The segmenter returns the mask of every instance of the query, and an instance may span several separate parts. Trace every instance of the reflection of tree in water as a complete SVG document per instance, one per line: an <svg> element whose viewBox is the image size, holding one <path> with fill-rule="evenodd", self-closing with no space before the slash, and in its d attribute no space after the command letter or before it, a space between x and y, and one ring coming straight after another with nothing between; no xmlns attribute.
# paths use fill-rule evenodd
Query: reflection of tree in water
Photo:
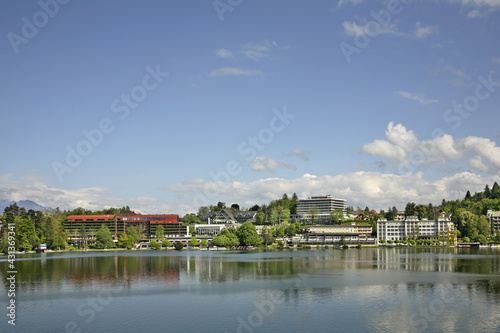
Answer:
<svg viewBox="0 0 500 333"><path fill-rule="evenodd" d="M50 259L39 261L39 257L32 260L18 260L17 265L17 282L34 291L39 285L48 284L54 287L62 286L69 281L75 286L82 288L97 284L129 286L149 281L179 282L179 257L157 256L91 256ZM7 266L3 261L0 265L0 271L6 270Z"/></svg>

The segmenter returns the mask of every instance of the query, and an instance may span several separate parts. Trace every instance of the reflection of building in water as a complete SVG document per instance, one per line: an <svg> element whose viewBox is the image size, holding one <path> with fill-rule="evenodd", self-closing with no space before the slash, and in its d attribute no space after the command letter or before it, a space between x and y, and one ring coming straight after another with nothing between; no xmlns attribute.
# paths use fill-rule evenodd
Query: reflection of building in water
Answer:
<svg viewBox="0 0 500 333"><path fill-rule="evenodd" d="M436 221L434 220L430 221L426 219L419 220L417 216L409 216L403 221L387 221L387 219L378 219L377 224L377 240L395 241L416 240L433 240L443 245L456 245L456 234L454 224L447 218L440 218Z"/></svg>
<svg viewBox="0 0 500 333"><path fill-rule="evenodd" d="M160 282L173 282L178 283L179 279L179 257L161 257L139 256L135 257L121 256L99 257L88 257L72 258L69 262L69 267L64 268L70 272L70 279L78 284L91 284L97 282L107 284L111 284L123 282L130 284L139 284L153 280Z"/></svg>
<svg viewBox="0 0 500 333"><path fill-rule="evenodd" d="M455 253L456 249L445 248L441 253L431 252L428 253L419 251L415 248L404 248L392 249L380 248L375 251L377 251L377 268L381 270L401 270L429 272L456 272L459 265L459 260Z"/></svg>

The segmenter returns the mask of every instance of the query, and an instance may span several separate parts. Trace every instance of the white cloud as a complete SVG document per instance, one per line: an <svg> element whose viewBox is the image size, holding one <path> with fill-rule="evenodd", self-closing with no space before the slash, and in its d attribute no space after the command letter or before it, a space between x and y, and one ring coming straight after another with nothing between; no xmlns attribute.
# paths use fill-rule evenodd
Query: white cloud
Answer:
<svg viewBox="0 0 500 333"><path fill-rule="evenodd" d="M205 196L206 202L225 201L237 202L247 206L265 203L280 197L285 193L296 193L301 198L322 193L330 194L335 197L346 199L348 205L359 206L368 206L375 209L386 209L395 205L402 210L408 201L420 203L440 203L442 199L450 200L462 198L467 190L476 191L482 190L486 184L491 184L498 179L484 177L471 172L464 172L433 181L424 180L422 173L400 175L361 171L333 176L328 175L318 176L307 174L293 179L271 178L261 179L249 182L230 182L232 183L198 181L194 183L187 182L166 187L167 191L183 194L193 198L193 202L199 203L199 198ZM206 193L215 194L207 197Z"/></svg>
<svg viewBox="0 0 500 333"><path fill-rule="evenodd" d="M217 48L216 53L219 57L226 58L231 58L233 57L233 53L230 51L226 49L222 48L223 49L218 49Z"/></svg>
<svg viewBox="0 0 500 333"><path fill-rule="evenodd" d="M396 91L395 93L404 98L415 100L419 102L420 104L425 105L433 103L437 103L440 102L436 99L425 99L425 98L424 94L418 93L413 93L402 91Z"/></svg>
<svg viewBox="0 0 500 333"><path fill-rule="evenodd" d="M493 64L500 64L500 57L495 57L497 58L493 58L492 61Z"/></svg>
<svg viewBox="0 0 500 333"><path fill-rule="evenodd" d="M264 40L264 41L260 43L250 42L241 46L240 52L248 58L255 61L258 61L265 58L271 58L271 54L272 50L287 50L289 46L279 46L277 42L268 40Z"/></svg>
<svg viewBox="0 0 500 333"><path fill-rule="evenodd" d="M226 76L230 75L235 76L245 75L249 76L258 75L263 75L263 74L262 70L247 70L240 68L224 67L226 68L221 68L215 69L210 72L209 76L215 77L220 76Z"/></svg>
<svg viewBox="0 0 500 333"><path fill-rule="evenodd" d="M298 148L295 148L291 151L285 154L287 155L285 156L296 157L303 160L304 161L308 161L311 154L311 152L302 150L303 149L296 147Z"/></svg>
<svg viewBox="0 0 500 333"><path fill-rule="evenodd" d="M426 37L432 34L436 34L438 33L438 29L436 27L428 26L422 26L420 22L417 22L416 25L415 36L419 39L425 38Z"/></svg>
<svg viewBox="0 0 500 333"><path fill-rule="evenodd" d="M476 137L472 136L456 139L448 134L444 134L431 140L419 140L413 131L400 124L395 125L390 121L385 134L386 140L377 139L370 143L364 145L360 151L374 156L384 157L392 159L398 167L411 167L416 170L437 163L446 164L452 161L460 161L470 157L469 165L480 172L487 172L500 174L500 149L495 142L487 138ZM489 166L482 161L488 161Z"/></svg>
<svg viewBox="0 0 500 333"><path fill-rule="evenodd" d="M404 159L407 157L406 153L404 149L384 140L375 140L374 142L366 144L361 148L361 152L375 156L384 157L394 159L399 161Z"/></svg>
<svg viewBox="0 0 500 333"><path fill-rule="evenodd" d="M338 5L339 8L343 6L344 4L349 3L353 5L357 5L365 1L363 0L339 0Z"/></svg>
<svg viewBox="0 0 500 333"><path fill-rule="evenodd" d="M31 200L43 206L53 208L59 207L62 210L71 210L78 207L82 207L86 209L95 210L103 209L113 207L121 207L126 205L130 206L132 210L138 210L148 213L158 213L157 205L159 201L158 199L149 197L139 197L126 199L120 199L111 197L108 189L97 187L83 188L75 190L67 190L48 186L39 181L27 183L23 181L11 180L6 180L6 177L0 177L0 198L4 198L12 201Z"/></svg>
<svg viewBox="0 0 500 333"><path fill-rule="evenodd" d="M370 31L370 27L371 28L375 27L368 22L363 25L359 25L355 22L349 21L344 21L342 24L344 28L344 33L348 36L352 36L357 37L365 35L372 35L391 34L400 36L401 35L406 35L399 32L396 24L391 24L381 28L376 31Z"/></svg>
<svg viewBox="0 0 500 333"><path fill-rule="evenodd" d="M371 37L378 35L389 34L397 36L415 38L421 39L425 38L430 35L439 33L437 27L429 26L422 26L420 22L417 21L415 31L411 33L400 32L398 29L397 22L390 24L381 27L379 24L372 21L365 20L364 24L359 24L355 22L351 21L344 21L342 24L344 29L344 33L348 36L358 37L360 36L367 35Z"/></svg>
<svg viewBox="0 0 500 333"><path fill-rule="evenodd" d="M268 157L262 156L258 156L253 159L249 164L252 170L261 172L264 171L271 172L278 168L282 167L294 170L297 168L293 165L275 161L274 159Z"/></svg>
<svg viewBox="0 0 500 333"><path fill-rule="evenodd" d="M497 0L460 0L460 2L464 5L468 6L483 7L500 7L500 2Z"/></svg>
<svg viewBox="0 0 500 333"><path fill-rule="evenodd" d="M481 157L481 156L476 155L468 161L470 166L473 168L485 173L490 173L491 171L489 167L485 165Z"/></svg>

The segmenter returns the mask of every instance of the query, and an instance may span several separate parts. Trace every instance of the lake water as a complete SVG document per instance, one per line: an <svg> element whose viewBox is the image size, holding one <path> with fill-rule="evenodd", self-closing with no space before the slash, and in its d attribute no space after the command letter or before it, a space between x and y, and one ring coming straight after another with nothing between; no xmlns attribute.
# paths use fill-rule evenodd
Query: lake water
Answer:
<svg viewBox="0 0 500 333"><path fill-rule="evenodd" d="M1 315L0 332L262 332L500 332L500 250L389 248L343 249L234 252L224 251L129 251L82 253L56 253L19 256L16 261L16 327L8 324L8 284L6 280L8 268L7 257L0 257L0 268L4 283L0 287Z"/></svg>

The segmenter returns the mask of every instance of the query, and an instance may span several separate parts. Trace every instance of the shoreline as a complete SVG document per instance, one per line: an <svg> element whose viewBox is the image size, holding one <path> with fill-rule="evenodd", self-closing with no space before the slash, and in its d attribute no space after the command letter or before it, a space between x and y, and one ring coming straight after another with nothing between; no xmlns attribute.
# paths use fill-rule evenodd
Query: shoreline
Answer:
<svg viewBox="0 0 500 333"><path fill-rule="evenodd" d="M296 246L291 246L280 248L276 246L256 247L247 250L243 250L222 248L218 249L208 248L192 248L180 250L179 252L186 251L230 251L251 252L257 250L285 251L294 250L345 250L369 248L428 248L432 249L441 248L461 248L457 246L438 246L416 245L412 246L380 245L369 245L358 247L357 245L344 248L340 246L327 245L326 247L323 245L305 245L301 247L294 245ZM121 251L125 252L148 251L152 252L177 251L174 247L169 248L163 248L159 250L145 249L129 249L123 248L101 249L85 249L57 250L49 250L44 253L37 253L36 251L20 252L15 252L15 256L22 255L40 254L41 255L49 253L63 253L80 252L84 253L97 252L110 252ZM500 247L483 246L479 249L500 249ZM9 256L6 254L0 253L0 258Z"/></svg>

